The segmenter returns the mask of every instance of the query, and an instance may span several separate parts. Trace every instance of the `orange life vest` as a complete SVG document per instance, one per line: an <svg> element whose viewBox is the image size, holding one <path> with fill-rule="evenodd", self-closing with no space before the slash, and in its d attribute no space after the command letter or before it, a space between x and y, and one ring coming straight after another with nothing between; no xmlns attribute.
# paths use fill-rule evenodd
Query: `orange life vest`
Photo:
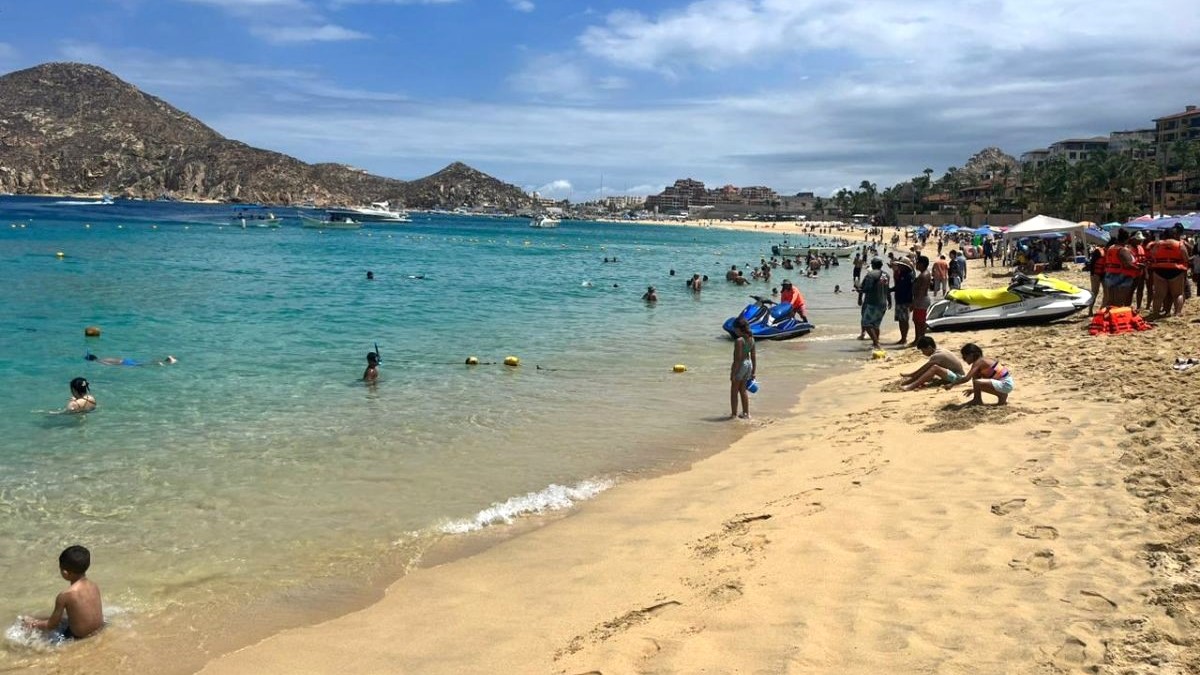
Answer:
<svg viewBox="0 0 1200 675"><path fill-rule="evenodd" d="M1149 267L1156 270L1187 270L1189 261L1180 241L1172 239L1167 239L1156 242L1150 247L1148 255Z"/></svg>
<svg viewBox="0 0 1200 675"><path fill-rule="evenodd" d="M1104 269L1106 274L1118 274L1135 278L1141 276L1141 269L1134 264L1128 264L1123 261L1119 254L1124 246L1117 244L1113 244L1106 249L1104 259Z"/></svg>

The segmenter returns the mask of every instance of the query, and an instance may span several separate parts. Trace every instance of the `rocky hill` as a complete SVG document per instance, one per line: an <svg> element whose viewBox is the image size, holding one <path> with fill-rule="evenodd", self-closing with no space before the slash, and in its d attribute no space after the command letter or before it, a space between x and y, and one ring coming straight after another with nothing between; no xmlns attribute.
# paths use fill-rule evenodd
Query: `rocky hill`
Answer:
<svg viewBox="0 0 1200 675"><path fill-rule="evenodd" d="M86 64L50 63L0 77L0 192L54 194L108 193L150 199L165 195L180 199L204 199L272 203L359 204L387 199L413 208L493 205L502 208L527 207L531 199L521 190L457 162L431 176L409 182L377 176L340 164L309 164L280 153L258 149L226 138L193 117L119 79L104 69Z"/></svg>

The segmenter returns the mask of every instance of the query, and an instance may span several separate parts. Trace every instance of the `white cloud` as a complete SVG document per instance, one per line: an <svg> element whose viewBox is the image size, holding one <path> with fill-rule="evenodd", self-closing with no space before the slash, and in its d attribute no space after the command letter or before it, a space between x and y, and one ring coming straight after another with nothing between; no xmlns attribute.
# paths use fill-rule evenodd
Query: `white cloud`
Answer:
<svg viewBox="0 0 1200 675"><path fill-rule="evenodd" d="M545 54L530 58L523 67L509 78L509 83L514 90L542 99L554 100L585 101L596 99L602 92L623 89L627 84L625 79L614 76L594 78L582 64L566 56L558 54Z"/></svg>
<svg viewBox="0 0 1200 675"><path fill-rule="evenodd" d="M1136 4L1117 0L994 0L983 4L955 0L873 0L869 2L844 2L840 0L697 0L680 9L667 10L656 16L625 10L609 13L602 25L590 27L579 36L579 45L590 55L623 67L676 73L693 67L720 70L751 64L762 66L762 60L835 50L866 59L915 60L907 65L946 64L999 52L1013 54L1028 50L1067 49L1110 50L1122 44L1153 44L1157 50L1168 44L1187 44L1200 26L1200 15L1188 0L1148 0ZM1147 16L1173 16L1170 32L1143 18Z"/></svg>
<svg viewBox="0 0 1200 675"><path fill-rule="evenodd" d="M533 12L536 8L535 3L530 0L508 0L509 5L515 10L522 12Z"/></svg>
<svg viewBox="0 0 1200 675"><path fill-rule="evenodd" d="M270 44L281 45L291 45L310 42L334 42L367 39L369 35L360 31L334 24L327 20L311 0L181 0L187 3L212 7L236 17L245 22L248 31Z"/></svg>
<svg viewBox="0 0 1200 675"><path fill-rule="evenodd" d="M306 26L272 27L262 25L252 27L250 32L274 44L286 44L306 42L331 42L367 39L371 36L361 32L330 24Z"/></svg>
<svg viewBox="0 0 1200 675"><path fill-rule="evenodd" d="M564 179L558 179L531 189L530 191L538 193L541 197L555 198L559 199L569 197L574 190L572 183L568 180Z"/></svg>

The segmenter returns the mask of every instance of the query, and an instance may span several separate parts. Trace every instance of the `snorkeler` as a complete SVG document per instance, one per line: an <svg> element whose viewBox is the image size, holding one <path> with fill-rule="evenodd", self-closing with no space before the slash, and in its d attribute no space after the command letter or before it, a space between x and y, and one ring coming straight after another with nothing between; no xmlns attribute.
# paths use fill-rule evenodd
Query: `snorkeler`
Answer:
<svg viewBox="0 0 1200 675"><path fill-rule="evenodd" d="M169 354L165 358L147 362L138 361L133 359L113 357L105 357L101 358L89 352L85 354L85 360L111 366L118 366L137 367L150 365L163 366L174 364L178 362L177 358Z"/></svg>
<svg viewBox="0 0 1200 675"><path fill-rule="evenodd" d="M378 380L378 368L380 361L378 351L367 353L367 366L361 379L365 382L373 384Z"/></svg>

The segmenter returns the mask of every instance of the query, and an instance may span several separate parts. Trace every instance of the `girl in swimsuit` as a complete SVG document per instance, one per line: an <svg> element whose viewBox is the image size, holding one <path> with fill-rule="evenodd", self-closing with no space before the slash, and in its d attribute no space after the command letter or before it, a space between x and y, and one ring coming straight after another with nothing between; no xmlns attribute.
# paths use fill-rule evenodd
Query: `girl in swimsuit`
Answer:
<svg viewBox="0 0 1200 675"><path fill-rule="evenodd" d="M734 324L735 331L738 336L735 340L731 370L731 385L730 394L731 418L738 417L749 420L749 399L748 384L755 377L757 365L756 354L754 341L748 323L744 317L738 317ZM740 398L742 413L738 415L738 402Z"/></svg>
<svg viewBox="0 0 1200 675"><path fill-rule="evenodd" d="M96 400L90 392L88 381L80 376L70 381L71 398L63 412L74 414L79 414L93 411L97 406Z"/></svg>
<svg viewBox="0 0 1200 675"><path fill-rule="evenodd" d="M969 381L972 383L972 392L965 392L963 396L972 395L971 405L982 405L981 393L988 393L998 398L998 405L1006 405L1008 396L1014 390L1014 384L1010 369L999 364L998 360L984 358L982 348L969 342L960 349L963 360L971 367L965 375L944 385L945 389L949 390L961 383Z"/></svg>

